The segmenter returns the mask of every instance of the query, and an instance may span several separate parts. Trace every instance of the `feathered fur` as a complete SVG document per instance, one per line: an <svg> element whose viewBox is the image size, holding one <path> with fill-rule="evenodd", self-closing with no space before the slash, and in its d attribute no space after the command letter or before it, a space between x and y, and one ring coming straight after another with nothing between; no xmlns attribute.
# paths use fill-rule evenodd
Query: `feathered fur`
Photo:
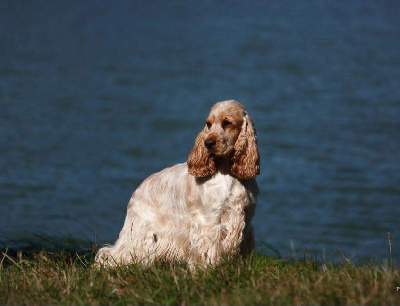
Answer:
<svg viewBox="0 0 400 306"><path fill-rule="evenodd" d="M126 219L115 245L102 247L96 256L95 263L109 265L135 263L150 265L156 260L169 261L186 261L191 268L198 264L204 266L217 264L224 255L248 254L255 247L251 220L254 214L258 189L255 179L260 170L256 133L251 119L241 104L233 100L216 103L211 110L205 126L196 139L194 147L190 153L187 162L170 167L148 177L133 194L128 204Z"/></svg>

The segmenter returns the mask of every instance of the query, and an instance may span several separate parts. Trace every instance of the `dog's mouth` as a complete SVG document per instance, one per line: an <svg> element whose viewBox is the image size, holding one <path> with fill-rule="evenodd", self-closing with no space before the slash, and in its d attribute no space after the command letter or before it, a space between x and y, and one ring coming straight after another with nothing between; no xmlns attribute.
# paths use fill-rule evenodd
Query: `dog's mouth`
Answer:
<svg viewBox="0 0 400 306"><path fill-rule="evenodd" d="M209 153L208 155L212 158L217 157L222 157L229 158L232 154L234 150L234 148L232 147L225 147L227 148L222 148L222 150L216 150L216 148L208 149Z"/></svg>

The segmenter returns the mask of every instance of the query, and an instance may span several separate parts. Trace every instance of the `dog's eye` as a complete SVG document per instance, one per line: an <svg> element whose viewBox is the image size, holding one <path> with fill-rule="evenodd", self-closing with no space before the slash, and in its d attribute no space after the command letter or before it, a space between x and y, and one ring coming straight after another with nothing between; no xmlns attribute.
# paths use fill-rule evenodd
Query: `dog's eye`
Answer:
<svg viewBox="0 0 400 306"><path fill-rule="evenodd" d="M212 124L210 121L207 121L206 124L208 128L211 128Z"/></svg>
<svg viewBox="0 0 400 306"><path fill-rule="evenodd" d="M230 126L231 124L231 122L227 120L224 120L222 124L222 126L224 129Z"/></svg>

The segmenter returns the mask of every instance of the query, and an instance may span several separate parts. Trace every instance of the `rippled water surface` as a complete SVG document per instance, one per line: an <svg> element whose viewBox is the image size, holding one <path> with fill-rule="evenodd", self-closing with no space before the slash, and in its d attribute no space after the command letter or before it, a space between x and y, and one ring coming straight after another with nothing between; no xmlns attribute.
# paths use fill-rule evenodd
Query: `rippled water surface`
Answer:
<svg viewBox="0 0 400 306"><path fill-rule="evenodd" d="M397 1L351 1L338 3L330 1L290 2L254 1L182 2L150 1L122 1L113 3L104 1L2 1L0 7L0 239L9 243L17 243L38 233L55 237L68 236L111 243L116 239L123 222L129 197L145 177L172 164L185 161L210 107L217 101L234 98L246 106L256 126L262 158L262 174L257 178L261 191L254 223L259 247L272 256L275 248L284 257L307 250L334 257L340 252L383 260L388 257L387 231L392 233L393 258L400 258L400 8Z"/></svg>

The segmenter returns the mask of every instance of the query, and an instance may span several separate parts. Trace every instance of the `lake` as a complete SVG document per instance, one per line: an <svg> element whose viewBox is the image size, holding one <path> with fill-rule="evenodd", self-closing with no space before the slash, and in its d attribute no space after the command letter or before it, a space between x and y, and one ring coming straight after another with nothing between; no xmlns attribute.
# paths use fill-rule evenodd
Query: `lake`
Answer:
<svg viewBox="0 0 400 306"><path fill-rule="evenodd" d="M147 176L173 164L185 161L212 105L218 100L235 99L245 105L256 126L261 157L261 174L257 179L261 192L254 221L258 251L275 256L303 256L305 250L323 258L339 258L342 252L348 256L373 257L382 262L389 257L387 231L392 233L393 259L400 260L400 81L400 3L395 1L278 1L175 1L171 3L164 1L1 1L0 9L0 242L13 246L40 235L61 239L65 237L110 243L115 241L124 221L128 201L132 193Z"/></svg>

